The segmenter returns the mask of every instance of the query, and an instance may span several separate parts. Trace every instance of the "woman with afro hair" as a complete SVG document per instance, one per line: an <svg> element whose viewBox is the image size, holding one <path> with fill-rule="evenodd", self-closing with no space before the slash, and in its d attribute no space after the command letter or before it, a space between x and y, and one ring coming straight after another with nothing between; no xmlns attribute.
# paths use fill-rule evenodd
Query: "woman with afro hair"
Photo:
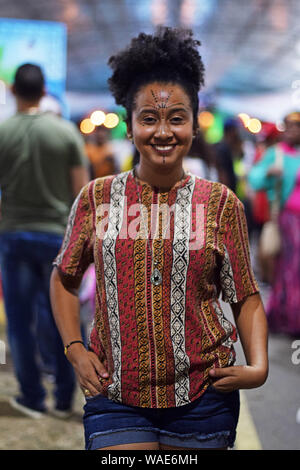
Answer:
<svg viewBox="0 0 300 470"><path fill-rule="evenodd" d="M86 400L84 407L86 449L226 449L234 445L239 412L239 389L259 387L265 382L268 371L266 319L264 309L250 263L246 221L242 204L230 189L218 182L212 182L184 172L182 163L197 132L198 92L204 81L204 68L198 49L200 44L189 30L161 27L153 35L142 33L132 40L128 47L110 58L109 64L113 72L108 84L117 104L124 106L127 112L127 130L140 155L139 165L129 171L93 180L82 189L72 208L62 247L54 263L51 284L51 296L54 316L62 337L67 357L73 365ZM83 275L90 263L95 263L97 285L95 314L87 349L81 340L79 319L78 290ZM248 365L236 365L234 344L239 334ZM222 293L222 300L230 303L235 319L234 325L225 318L219 299Z"/></svg>

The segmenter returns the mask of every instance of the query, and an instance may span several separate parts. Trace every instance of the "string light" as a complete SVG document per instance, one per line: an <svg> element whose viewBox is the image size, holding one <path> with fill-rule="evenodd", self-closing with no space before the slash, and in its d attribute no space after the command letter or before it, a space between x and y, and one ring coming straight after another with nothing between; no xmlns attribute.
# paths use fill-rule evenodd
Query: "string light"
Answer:
<svg viewBox="0 0 300 470"><path fill-rule="evenodd" d="M117 126L119 122L119 117L114 113L108 113L105 117L105 119L103 123L104 126L108 128L113 128Z"/></svg>
<svg viewBox="0 0 300 470"><path fill-rule="evenodd" d="M90 117L90 121L96 126L102 125L104 123L105 119L106 116L104 112L100 110L93 111Z"/></svg>
<svg viewBox="0 0 300 470"><path fill-rule="evenodd" d="M261 131L262 127L261 121L259 119L255 118L251 118L248 123L247 127L250 132L255 133L259 133Z"/></svg>
<svg viewBox="0 0 300 470"><path fill-rule="evenodd" d="M86 118L82 120L80 124L80 130L83 134L87 134L91 133L95 129L95 125L93 124L89 118Z"/></svg>
<svg viewBox="0 0 300 470"><path fill-rule="evenodd" d="M250 116L248 114L244 113L240 113L239 115L238 113L238 116L241 120L243 123L245 127L249 127L248 126L250 120Z"/></svg>

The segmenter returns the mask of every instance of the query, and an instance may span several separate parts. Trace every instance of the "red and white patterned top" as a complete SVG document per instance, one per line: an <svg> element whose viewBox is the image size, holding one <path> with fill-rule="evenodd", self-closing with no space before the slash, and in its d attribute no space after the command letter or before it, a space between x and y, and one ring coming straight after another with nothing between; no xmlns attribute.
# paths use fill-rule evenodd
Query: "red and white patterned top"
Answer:
<svg viewBox="0 0 300 470"><path fill-rule="evenodd" d="M155 408L178 407L193 401L203 394L209 384L208 373L211 368L231 366L236 359L233 344L237 339L236 328L224 316L219 300L221 292L224 302L236 303L259 290L250 263L248 235L243 205L231 190L220 183L208 181L191 174L164 193L135 178L132 170L123 173L94 180L84 187L73 205L61 250L54 263L66 288L78 287L85 271L91 263L95 263L96 277L96 310L88 347L96 353L110 374L109 379L100 379L103 395L115 401L134 406ZM140 205L137 189L140 195L140 201L148 210L148 230L152 229L147 243L139 214ZM150 280L154 257L158 262L158 268L162 274L162 283L154 286ZM164 236L162 211L157 210L158 205L171 208L169 220L168 236ZM147 222L144 214L144 230Z"/></svg>

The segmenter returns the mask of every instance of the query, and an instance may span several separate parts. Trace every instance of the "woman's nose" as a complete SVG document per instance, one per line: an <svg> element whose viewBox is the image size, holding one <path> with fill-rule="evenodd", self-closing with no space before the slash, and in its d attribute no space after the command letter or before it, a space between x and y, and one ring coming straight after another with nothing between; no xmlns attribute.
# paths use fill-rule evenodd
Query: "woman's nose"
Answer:
<svg viewBox="0 0 300 470"><path fill-rule="evenodd" d="M158 123L157 128L155 134L155 138L160 139L167 139L171 137L172 137L172 132L167 122L163 120Z"/></svg>

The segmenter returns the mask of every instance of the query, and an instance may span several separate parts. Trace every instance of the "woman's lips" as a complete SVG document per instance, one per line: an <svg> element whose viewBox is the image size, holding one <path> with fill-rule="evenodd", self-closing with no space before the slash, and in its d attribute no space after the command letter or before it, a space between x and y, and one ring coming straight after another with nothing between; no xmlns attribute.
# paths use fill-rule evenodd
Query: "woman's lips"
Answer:
<svg viewBox="0 0 300 470"><path fill-rule="evenodd" d="M177 146L174 144L170 145L152 145L152 146L158 155L163 156L167 156L171 154L175 148Z"/></svg>

